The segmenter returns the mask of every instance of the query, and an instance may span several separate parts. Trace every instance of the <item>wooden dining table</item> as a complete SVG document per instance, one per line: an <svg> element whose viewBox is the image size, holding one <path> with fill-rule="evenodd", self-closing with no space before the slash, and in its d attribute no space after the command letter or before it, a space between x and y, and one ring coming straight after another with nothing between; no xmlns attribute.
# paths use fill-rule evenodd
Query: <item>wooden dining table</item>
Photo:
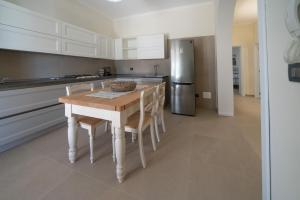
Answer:
<svg viewBox="0 0 300 200"><path fill-rule="evenodd" d="M126 147L125 136L125 127L127 120L127 118L139 110L140 91L150 89L153 85L137 85L136 90L119 97L113 98L114 99L95 97L89 95L104 90L111 90L109 89L104 89L96 90L92 92L85 92L69 96L64 96L59 98L59 102L65 104L65 115L68 119L68 139L69 149L68 154L70 163L75 163L76 159L77 147L77 127L78 129L77 118L79 116L86 116L106 120L111 122L111 127L115 134L112 134L115 147L116 165L116 176L119 182L122 183L126 174L125 163L125 151Z"/></svg>

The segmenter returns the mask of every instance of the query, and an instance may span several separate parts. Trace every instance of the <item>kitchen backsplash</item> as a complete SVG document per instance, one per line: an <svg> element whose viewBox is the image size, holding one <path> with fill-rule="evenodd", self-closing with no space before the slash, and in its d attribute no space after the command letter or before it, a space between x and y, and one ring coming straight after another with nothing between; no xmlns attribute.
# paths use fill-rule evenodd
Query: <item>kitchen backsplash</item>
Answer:
<svg viewBox="0 0 300 200"><path fill-rule="evenodd" d="M142 74L153 75L155 71L154 69L154 65L158 65L157 72L160 75L170 75L170 63L169 59L164 59L162 60L132 60L116 61L115 64L115 69L117 74ZM130 70L131 67L134 70Z"/></svg>
<svg viewBox="0 0 300 200"><path fill-rule="evenodd" d="M27 79L34 78L55 77L62 76L70 74L96 74L99 68L109 66L114 67L114 61L110 60L88 58L59 55L27 52L17 51L4 50L0 49L0 77L8 77L14 79Z"/></svg>

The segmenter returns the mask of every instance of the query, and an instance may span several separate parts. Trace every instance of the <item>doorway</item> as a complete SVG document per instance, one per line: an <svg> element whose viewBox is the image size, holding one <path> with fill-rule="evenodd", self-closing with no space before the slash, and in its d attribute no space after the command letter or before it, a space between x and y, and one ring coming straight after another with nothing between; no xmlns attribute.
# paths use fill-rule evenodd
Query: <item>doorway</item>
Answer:
<svg viewBox="0 0 300 200"><path fill-rule="evenodd" d="M234 53L232 53L233 77L233 84L234 94L237 95L241 95L241 76L241 48L239 47L233 47L232 52Z"/></svg>

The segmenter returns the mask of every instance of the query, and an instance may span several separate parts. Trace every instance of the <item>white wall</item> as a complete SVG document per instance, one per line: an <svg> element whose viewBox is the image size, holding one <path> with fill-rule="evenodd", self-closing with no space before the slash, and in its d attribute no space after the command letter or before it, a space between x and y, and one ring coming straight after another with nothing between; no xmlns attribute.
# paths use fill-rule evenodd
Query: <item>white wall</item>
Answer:
<svg viewBox="0 0 300 200"><path fill-rule="evenodd" d="M146 34L163 33L167 33L171 39L176 38L190 37L203 36L214 35L214 6L212 2L207 3L203 3L195 5L171 9L139 15L118 19L114 21L114 26L115 34L120 37L125 37Z"/></svg>
<svg viewBox="0 0 300 200"><path fill-rule="evenodd" d="M288 68L283 58L285 48L291 39L285 27L285 19L288 0L266 0L267 32L267 47L268 59L269 81L270 109L270 133L271 177L271 184L272 200L300 200L300 83L289 82L288 77Z"/></svg>
<svg viewBox="0 0 300 200"><path fill-rule="evenodd" d="M215 23L216 39L216 48L217 70L217 84L218 106L218 114L226 116L233 116L234 114L233 86L232 56L232 30L233 18L234 12L235 0L215 0L215 13L216 19Z"/></svg>
<svg viewBox="0 0 300 200"><path fill-rule="evenodd" d="M97 12L80 4L76 1L72 0L5 0L10 2L31 10L44 14L48 16L56 18L75 25L109 36L113 36L113 29L112 20L109 19Z"/></svg>
<svg viewBox="0 0 300 200"><path fill-rule="evenodd" d="M250 23L245 24L235 24L233 27L233 35L232 39L233 43L233 46L240 46L245 50L247 55L243 57L246 59L245 64L243 67L244 76L242 76L246 79L242 81L245 83L244 87L244 91L245 95L254 95L255 89L255 74L254 51L255 46L258 42L257 41L257 24L255 23Z"/></svg>

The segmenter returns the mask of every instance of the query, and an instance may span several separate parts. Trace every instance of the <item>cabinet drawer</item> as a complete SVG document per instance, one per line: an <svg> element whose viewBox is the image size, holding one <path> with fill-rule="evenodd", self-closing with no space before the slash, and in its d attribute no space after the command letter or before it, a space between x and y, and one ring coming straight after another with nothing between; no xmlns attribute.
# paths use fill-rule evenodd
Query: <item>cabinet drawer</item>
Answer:
<svg viewBox="0 0 300 200"><path fill-rule="evenodd" d="M32 88L23 89L6 91L0 92L0 118L24 112L43 107L53 105L59 103L58 98L65 95L65 85L54 85L56 86L51 86Z"/></svg>
<svg viewBox="0 0 300 200"><path fill-rule="evenodd" d="M65 38L76 41L93 44L97 45L97 34L93 32L87 30L70 24L64 23L63 22L63 27L62 36Z"/></svg>
<svg viewBox="0 0 300 200"><path fill-rule="evenodd" d="M4 146L14 146L14 143L19 143L17 142L26 138L34 136L34 135L51 127L62 123L66 121L64 114L64 105L56 105L58 106L48 107L48 108L35 111L0 120L0 125L1 129L0 134L0 152L8 148Z"/></svg>
<svg viewBox="0 0 300 200"><path fill-rule="evenodd" d="M57 54L61 53L61 39L54 36L52 36L22 29L4 25L0 25L0 48L6 49L10 49L28 51L36 52L53 53L57 53Z"/></svg>
<svg viewBox="0 0 300 200"><path fill-rule="evenodd" d="M4 1L0 1L0 24L7 25L28 30L51 35L60 36L61 32L61 23L57 20L41 15L26 9L20 7L10 3Z"/></svg>
<svg viewBox="0 0 300 200"><path fill-rule="evenodd" d="M97 46L95 45L90 44L76 41L63 39L62 43L62 53L66 55L80 56L85 57L97 57Z"/></svg>

